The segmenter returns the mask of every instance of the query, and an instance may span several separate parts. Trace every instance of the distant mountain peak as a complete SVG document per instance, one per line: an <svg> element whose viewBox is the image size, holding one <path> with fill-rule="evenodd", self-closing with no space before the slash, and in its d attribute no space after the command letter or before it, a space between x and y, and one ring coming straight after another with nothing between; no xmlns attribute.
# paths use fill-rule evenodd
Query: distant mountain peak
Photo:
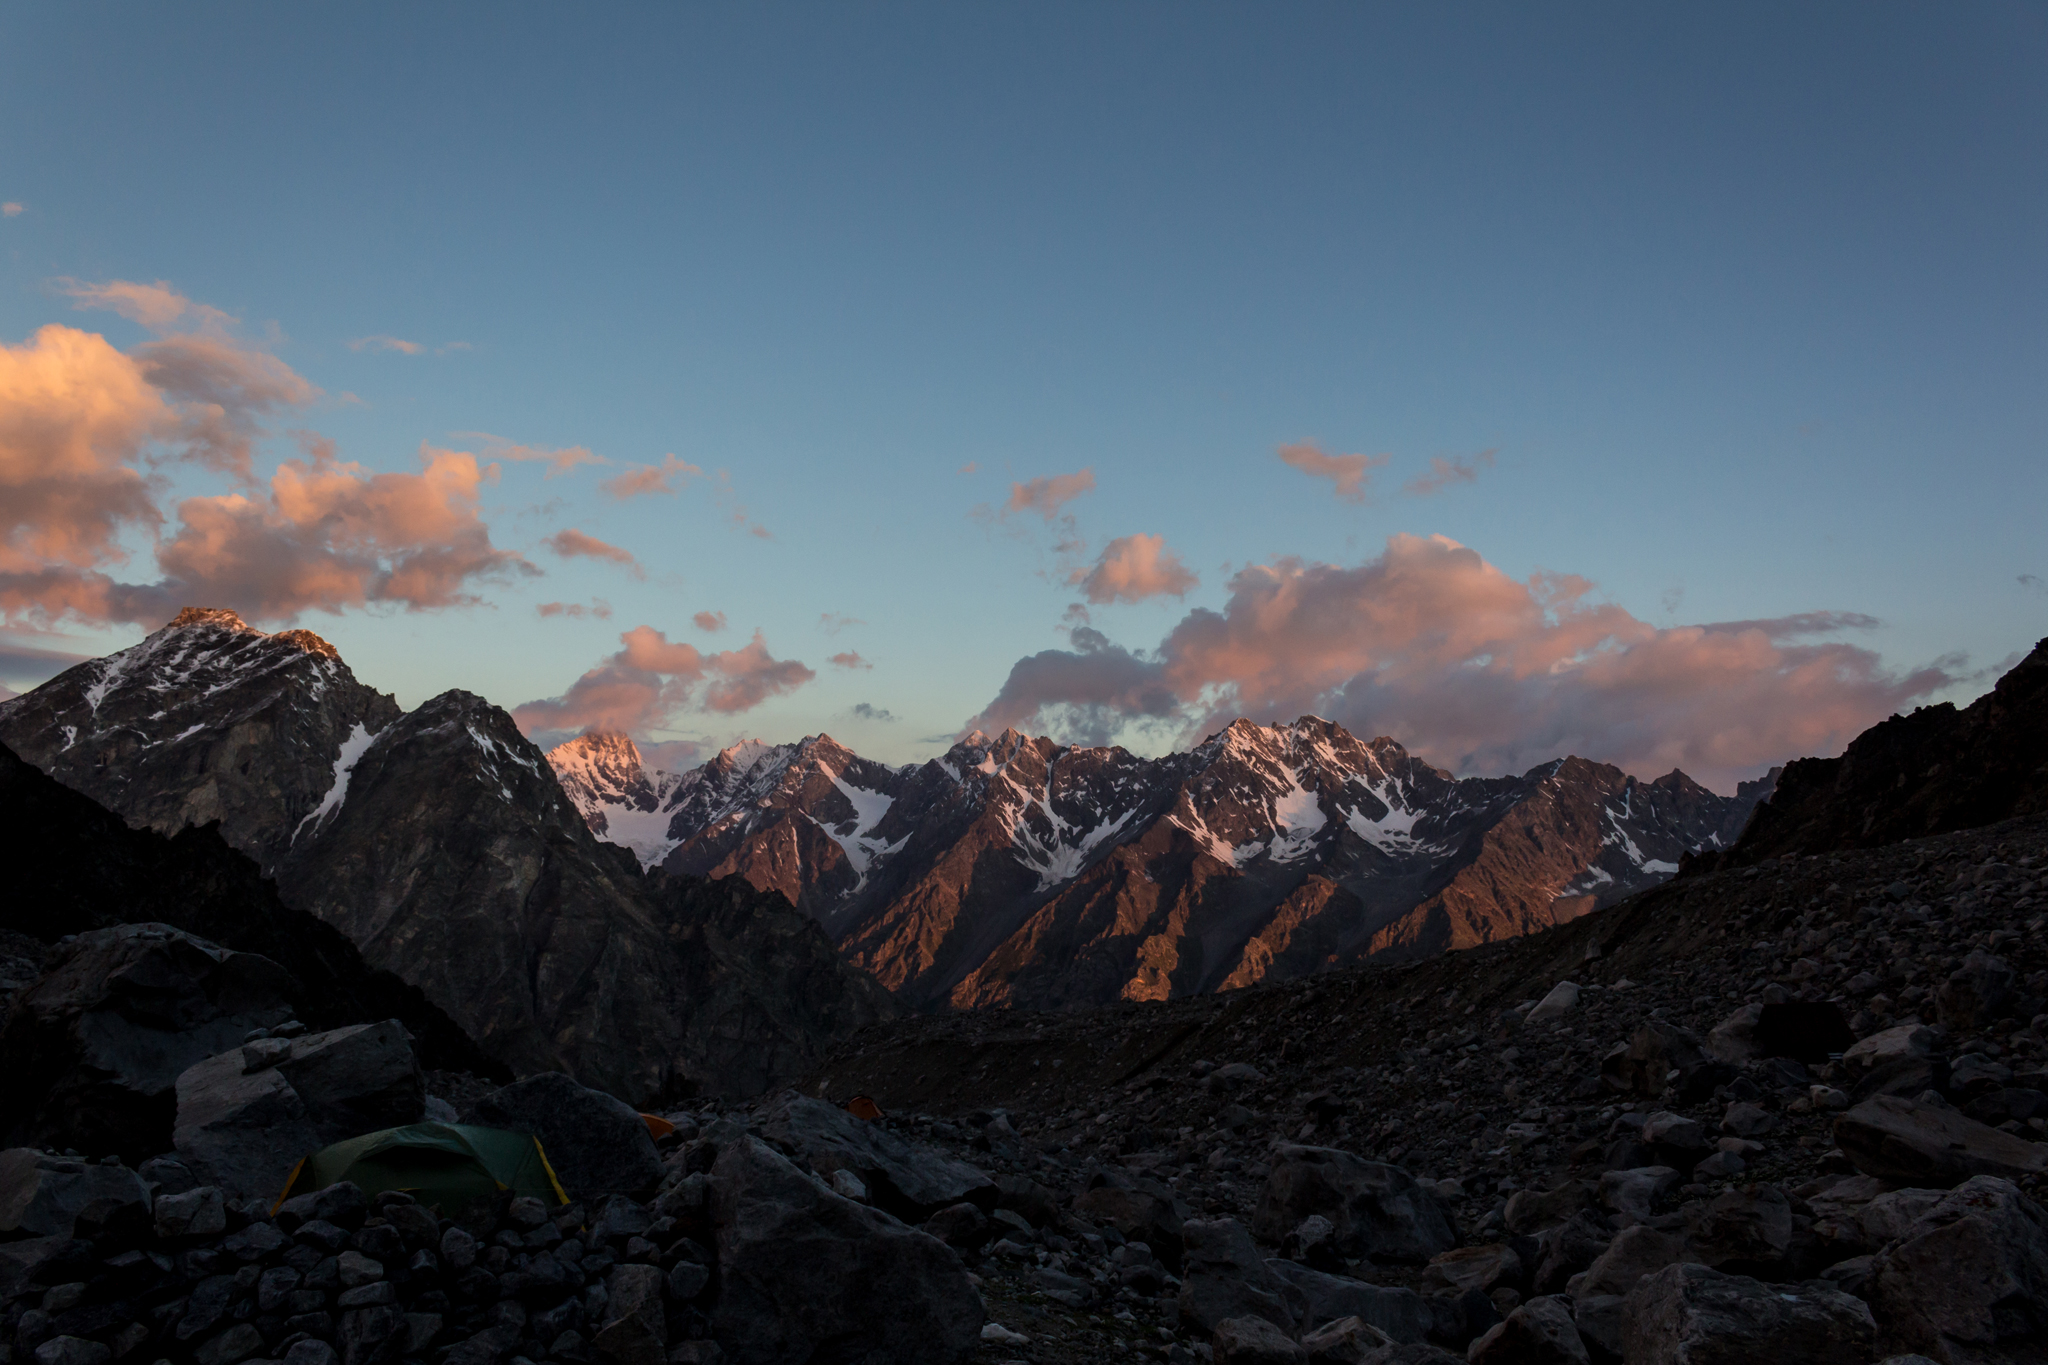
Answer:
<svg viewBox="0 0 2048 1365"><path fill-rule="evenodd" d="M214 626L237 631L255 634L263 633L250 626L233 610L221 608L195 607L188 606L181 610L163 629L181 629L200 625Z"/></svg>

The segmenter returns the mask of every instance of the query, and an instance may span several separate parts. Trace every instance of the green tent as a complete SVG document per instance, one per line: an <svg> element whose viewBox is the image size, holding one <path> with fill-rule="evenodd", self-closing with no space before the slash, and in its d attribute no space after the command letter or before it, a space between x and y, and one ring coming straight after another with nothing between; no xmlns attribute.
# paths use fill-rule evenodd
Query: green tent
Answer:
<svg viewBox="0 0 2048 1365"><path fill-rule="evenodd" d="M344 1181L354 1182L367 1195L398 1189L450 1215L473 1200L508 1190L516 1195L534 1195L557 1205L569 1202L537 1139L531 1135L484 1127L428 1122L372 1132L336 1143L300 1160L277 1203Z"/></svg>

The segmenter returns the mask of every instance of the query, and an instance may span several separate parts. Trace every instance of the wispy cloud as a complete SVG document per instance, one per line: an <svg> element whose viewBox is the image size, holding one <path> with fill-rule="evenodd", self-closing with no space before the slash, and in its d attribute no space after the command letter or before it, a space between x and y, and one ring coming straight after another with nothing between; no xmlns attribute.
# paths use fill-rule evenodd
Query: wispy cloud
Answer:
<svg viewBox="0 0 2048 1365"><path fill-rule="evenodd" d="M2045 585L2041 577L2030 573L2017 575L2017 581L2019 585L2037 593L2048 592L2048 585Z"/></svg>
<svg viewBox="0 0 2048 1365"><path fill-rule="evenodd" d="M22 203L15 201L8 201L0 204L0 215L9 218L20 216L25 210Z"/></svg>
<svg viewBox="0 0 2048 1365"><path fill-rule="evenodd" d="M1374 456L1359 454L1332 456L1310 443L1281 445L1276 452L1278 458L1290 466L1312 477L1331 481L1335 497L1345 502L1362 503L1367 501L1372 469L1387 464L1392 457L1385 454Z"/></svg>
<svg viewBox="0 0 2048 1365"><path fill-rule="evenodd" d="M1050 523L1058 516L1065 505L1097 487L1092 468L1085 468L1077 472L1037 478L1025 482L1013 483L1002 513L1006 516L1022 512L1037 513Z"/></svg>
<svg viewBox="0 0 2048 1365"><path fill-rule="evenodd" d="M553 602L539 604L536 609L539 616L543 618L561 617L574 618L592 617L598 619L609 619L613 613L610 603L602 599L593 598L589 604Z"/></svg>
<svg viewBox="0 0 2048 1365"><path fill-rule="evenodd" d="M848 627L868 624L865 620L838 613L821 613L817 627L828 635L836 636L839 632Z"/></svg>
<svg viewBox="0 0 2048 1365"><path fill-rule="evenodd" d="M62 277L52 282L57 291L71 298L76 308L111 311L160 334L178 328L214 333L224 331L237 321L232 315L207 305L194 303L167 281L148 283L117 280L95 283Z"/></svg>
<svg viewBox="0 0 2048 1365"><path fill-rule="evenodd" d="M1454 484L1476 482L1481 470L1490 468L1495 464L1496 452L1490 448L1465 459L1440 456L1432 457L1429 471L1411 478L1403 486L1403 492L1412 496L1427 496L1437 493Z"/></svg>
<svg viewBox="0 0 2048 1365"><path fill-rule="evenodd" d="M703 469L670 453L658 464L627 467L623 472L599 483L600 489L611 497L623 501L636 497L657 494L676 495L679 482L704 475Z"/></svg>
<svg viewBox="0 0 2048 1365"><path fill-rule="evenodd" d="M856 652L848 651L829 656L829 662L836 667L848 670L871 670L873 665Z"/></svg>
<svg viewBox="0 0 2048 1365"><path fill-rule="evenodd" d="M878 707L866 702L859 702L850 708L850 712L853 717L866 721L877 723L896 723L900 718L886 709Z"/></svg>
<svg viewBox="0 0 2048 1365"><path fill-rule="evenodd" d="M608 465L612 462L581 445L565 447L548 447L523 444L487 432L451 432L455 438L479 442L485 458L518 463L543 463L548 466L543 477L549 479L569 473L580 465Z"/></svg>
<svg viewBox="0 0 2048 1365"><path fill-rule="evenodd" d="M692 617L692 621L699 629L708 633L714 633L724 630L728 623L726 614L721 611L697 611Z"/></svg>
<svg viewBox="0 0 2048 1365"><path fill-rule="evenodd" d="M629 570L634 577L644 579L646 572L634 555L621 547L610 544L573 528L566 528L542 541L556 554L564 558L586 557L619 564Z"/></svg>
<svg viewBox="0 0 2048 1365"><path fill-rule="evenodd" d="M419 355L427 349L422 344L388 335L374 335L350 340L345 343L351 351L360 352L367 350L395 352L409 356Z"/></svg>

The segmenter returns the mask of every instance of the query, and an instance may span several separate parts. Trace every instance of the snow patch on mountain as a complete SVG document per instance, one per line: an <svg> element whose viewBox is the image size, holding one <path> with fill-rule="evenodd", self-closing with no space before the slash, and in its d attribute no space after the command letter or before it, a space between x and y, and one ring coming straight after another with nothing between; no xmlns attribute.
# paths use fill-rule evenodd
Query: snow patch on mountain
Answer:
<svg viewBox="0 0 2048 1365"><path fill-rule="evenodd" d="M320 804L295 827L290 841L294 845L309 823L316 834L328 816L339 810L345 801L351 775L354 767L375 740L375 734L359 721L342 745L334 766L334 780Z"/></svg>

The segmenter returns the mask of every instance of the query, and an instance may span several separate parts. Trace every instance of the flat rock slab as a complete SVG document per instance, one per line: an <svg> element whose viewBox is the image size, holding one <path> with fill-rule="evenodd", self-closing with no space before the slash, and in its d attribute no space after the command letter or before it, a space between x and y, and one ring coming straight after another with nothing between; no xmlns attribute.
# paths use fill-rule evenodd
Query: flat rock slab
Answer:
<svg viewBox="0 0 2048 1365"><path fill-rule="evenodd" d="M1978 1174L2014 1178L2048 1171L2048 1145L2034 1143L1982 1124L1956 1111L1896 1096L1876 1095L1837 1118L1833 1131L1837 1144L1861 1172L1881 1179L1912 1185L1950 1187Z"/></svg>

